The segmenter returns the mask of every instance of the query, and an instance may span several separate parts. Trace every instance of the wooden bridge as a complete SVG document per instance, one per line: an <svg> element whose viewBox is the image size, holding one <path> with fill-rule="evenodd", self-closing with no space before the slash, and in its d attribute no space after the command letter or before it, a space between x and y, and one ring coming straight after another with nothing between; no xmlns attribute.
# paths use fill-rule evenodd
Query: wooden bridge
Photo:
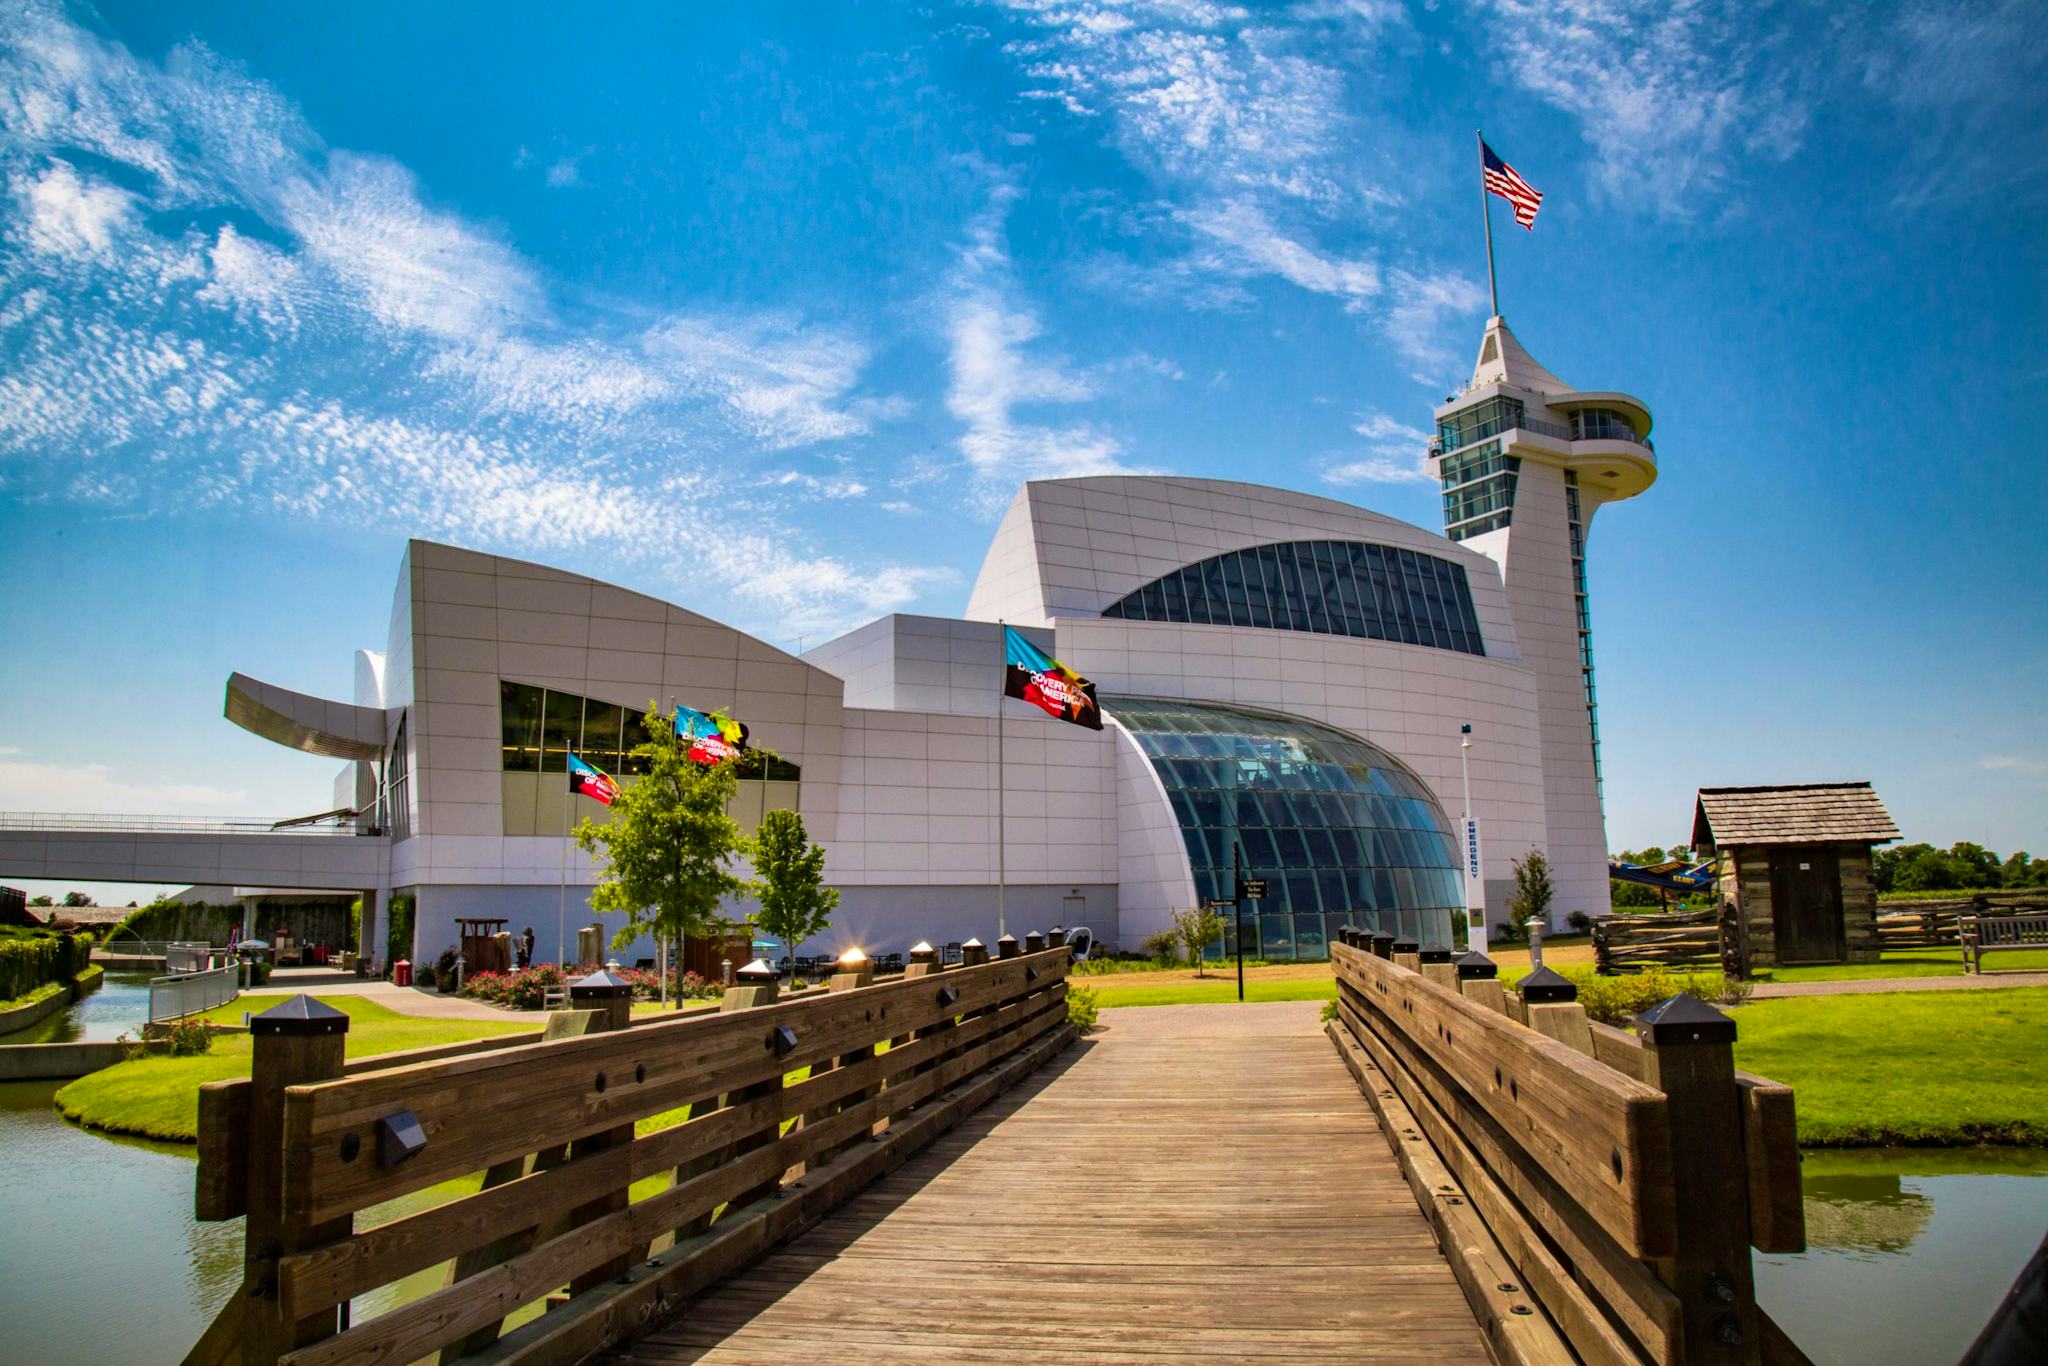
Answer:
<svg viewBox="0 0 2048 1366"><path fill-rule="evenodd" d="M255 1076L202 1091L200 1217L247 1216L248 1281L187 1357L188 1366L476 1360L480 1362L841 1360L968 1361L1378 1360L1687 1363L1803 1360L1753 1303L1748 1251L1796 1247L1802 1232L1789 1091L1734 1072L1726 1017L1681 997L1629 1034L1592 1025L1556 984L1503 993L1482 960L1456 965L1356 933L1334 949L1341 1015L1319 1030L1315 1004L1118 1010L1105 1029L1079 1041L1067 1019L1068 951L1035 937L947 969L922 954L901 978L875 983L861 966L787 1000L772 981L735 987L718 1015L631 1021L629 988L595 976L540 1035L343 1061L346 1017L301 997L257 1018Z"/></svg>

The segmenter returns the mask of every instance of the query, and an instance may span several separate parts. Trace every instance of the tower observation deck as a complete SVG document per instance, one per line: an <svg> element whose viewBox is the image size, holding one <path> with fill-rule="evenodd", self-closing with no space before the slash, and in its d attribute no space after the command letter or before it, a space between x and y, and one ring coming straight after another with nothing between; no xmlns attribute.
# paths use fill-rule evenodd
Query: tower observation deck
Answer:
<svg viewBox="0 0 2048 1366"><path fill-rule="evenodd" d="M1585 569L1587 537L1596 508L1645 492L1658 475L1648 406L1623 392L1576 389L1536 362L1498 315L1489 319L1469 386L1438 408L1429 461L1442 483L1446 535L1500 563L1523 662L1537 674L1547 853L1558 889L1556 911L1605 912L1609 903L1593 645ZM1489 887L1488 906L1503 906L1507 898Z"/></svg>

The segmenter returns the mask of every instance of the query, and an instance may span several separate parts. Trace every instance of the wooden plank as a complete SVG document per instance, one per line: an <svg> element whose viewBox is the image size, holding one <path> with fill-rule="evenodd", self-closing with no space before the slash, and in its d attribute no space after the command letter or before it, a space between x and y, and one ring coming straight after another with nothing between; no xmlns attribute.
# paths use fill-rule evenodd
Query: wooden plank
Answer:
<svg viewBox="0 0 2048 1366"><path fill-rule="evenodd" d="M1742 1107L1742 1129L1749 1197L1751 1247L1766 1253L1795 1253L1805 1251L1804 1204L1793 1089L1762 1077L1737 1070L1735 1077Z"/></svg>
<svg viewBox="0 0 2048 1366"><path fill-rule="evenodd" d="M1680 1319L1679 1301L1643 1262L1630 1255L1547 1175L1523 1156L1510 1133L1459 1091L1429 1059L1404 1040L1388 1039L1374 1032L1350 1002L1343 1002L1339 1015L1384 1073L1399 1086L1413 1085L1420 1094L1407 1098L1411 1110L1420 1115L1439 1114L1497 1182L1537 1221L1579 1279L1609 1310L1634 1339L1660 1360L1673 1360Z"/></svg>
<svg viewBox="0 0 2048 1366"><path fill-rule="evenodd" d="M1615 1073L1587 1056L1377 958L1341 944L1330 946L1341 984L1391 1029L1416 1042L1582 1206L1635 1257L1662 1255L1672 1246L1671 1147L1664 1097L1653 1088Z"/></svg>
<svg viewBox="0 0 2048 1366"><path fill-rule="evenodd" d="M291 1198L318 1218L363 1207L518 1155L617 1127L654 1113L736 1091L902 1032L923 1028L962 1008L978 1009L1048 990L1064 977L1068 953L1062 949L946 973L945 984L960 993L954 1007L939 1007L936 983L914 979L835 994L817 993L776 1005L724 1015L703 1015L565 1042L539 1044L395 1069L306 1089L310 1113ZM395 1170L344 1161L339 1139L348 1132L368 1134L378 1117L399 1110L414 1111L430 1140L422 1153ZM779 1024L798 1031L798 1047L779 1059L764 1041Z"/></svg>
<svg viewBox="0 0 2048 1366"><path fill-rule="evenodd" d="M1526 1006L1527 1027L1560 1042L1587 1056L1595 1055L1585 1007L1574 1001L1534 1003Z"/></svg>
<svg viewBox="0 0 2048 1366"><path fill-rule="evenodd" d="M1469 1199L1488 1230L1581 1360L1596 1366L1636 1366L1643 1358L1642 1349L1611 1322L1591 1295L1552 1254L1543 1239L1452 1126L1411 1079L1398 1077L1398 1063L1373 1056L1342 1019L1328 1023L1327 1032L1391 1137L1407 1138L1413 1125L1418 1127L1462 1194ZM1673 1362L1668 1335L1656 1342L1648 1357L1657 1362ZM1398 1123L1389 1117L1398 1113L1413 1124ZM1438 1198L1453 1192L1437 1191Z"/></svg>
<svg viewBox="0 0 2048 1366"><path fill-rule="evenodd" d="M248 1078L201 1084L198 1099L198 1160L195 1187L195 1217L201 1221L222 1221L243 1215L247 1211L249 1094Z"/></svg>
<svg viewBox="0 0 2048 1366"><path fill-rule="evenodd" d="M942 1104L931 1106L875 1143L850 1149L806 1179L804 1193L794 1198L769 1198L729 1213L704 1234L675 1246L658 1262L635 1266L623 1279L520 1328L475 1360L482 1366L579 1360L644 1326L653 1313L677 1299L697 1293L759 1256L764 1250L814 1224L856 1192L897 1166L1070 1043L1072 1027L1062 1024L1000 1067L978 1077Z"/></svg>
<svg viewBox="0 0 2048 1366"><path fill-rule="evenodd" d="M1496 1357L1507 1366L1572 1366L1577 1359L1554 1325L1522 1287L1523 1273L1507 1256L1474 1205L1418 1129L1414 1117L1367 1060L1344 1049L1334 1022L1327 1029L1347 1061L1358 1068L1359 1085L1377 1114L1418 1205L1439 1233L1439 1242Z"/></svg>

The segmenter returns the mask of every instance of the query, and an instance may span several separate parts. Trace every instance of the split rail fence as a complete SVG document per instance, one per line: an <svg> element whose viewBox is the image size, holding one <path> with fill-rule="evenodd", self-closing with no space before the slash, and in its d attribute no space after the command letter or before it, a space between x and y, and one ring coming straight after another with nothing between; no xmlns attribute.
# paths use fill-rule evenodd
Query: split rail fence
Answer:
<svg viewBox="0 0 2048 1366"><path fill-rule="evenodd" d="M1051 1057L1075 1037L1065 1012L1070 951L1033 934L1021 947L1006 937L995 960L974 944L960 967L913 960L901 978L875 985L865 969L840 973L827 988L779 1002L773 980L730 988L720 1013L632 1022L627 984L586 978L543 1033L344 1061L346 1015L301 996L255 1018L253 1076L202 1088L197 1206L201 1220L246 1216L246 1282L185 1359L189 1366L445 1361L573 1361L606 1347L815 1222ZM441 1288L351 1322L351 1302L441 1266ZM384 1203L482 1174L481 1185L393 1218Z"/></svg>
<svg viewBox="0 0 2048 1366"><path fill-rule="evenodd" d="M1792 1091L1735 1069L1731 1055L1736 1023L1711 1007L1682 995L1644 1014L1637 1035L1590 1021L1564 978L1542 969L1506 992L1483 955L1391 954L1392 940L1351 931L1331 949L1339 983L1338 1014L1327 1030L1375 1113L1498 1361L1533 1366L1804 1362L1805 1358L1755 1302L1750 1251L1801 1251L1804 1231Z"/></svg>
<svg viewBox="0 0 2048 1366"><path fill-rule="evenodd" d="M1732 976L1747 977L1746 944L1732 909L1725 902L1721 909L1673 914L1611 915L1595 920L1593 934L1597 971L1604 975L1627 974L1654 968L1722 970ZM1994 917L2048 912L2048 890L1989 893L1949 900L1882 905L1876 923L1880 950L1903 950L1959 947L1961 921L1972 916Z"/></svg>

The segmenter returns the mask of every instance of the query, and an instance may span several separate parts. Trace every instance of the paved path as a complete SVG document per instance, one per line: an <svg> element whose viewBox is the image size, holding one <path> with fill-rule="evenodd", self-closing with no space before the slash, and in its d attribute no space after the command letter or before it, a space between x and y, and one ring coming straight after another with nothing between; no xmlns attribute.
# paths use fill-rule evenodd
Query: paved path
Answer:
<svg viewBox="0 0 2048 1366"><path fill-rule="evenodd" d="M690 1302L610 1361L640 1363L842 1361L993 1362L1364 1361L1486 1362L1482 1335L1364 1100L1318 1026L1319 1001L1105 1010L1103 1027L796 1240Z"/></svg>
<svg viewBox="0 0 2048 1366"><path fill-rule="evenodd" d="M267 983L249 993L303 992L320 997L347 996L365 998L405 1015L426 1018L491 1020L531 1023L536 1029L546 1023L545 1011L515 1011L450 994L410 987L398 987L381 980L364 980L326 967L275 969Z"/></svg>
<svg viewBox="0 0 2048 1366"><path fill-rule="evenodd" d="M2048 972L2030 971L1991 972L1964 976L1861 979L1779 983L1757 983L1751 997L1758 1000L1832 995L1967 990L2048 986Z"/></svg>

